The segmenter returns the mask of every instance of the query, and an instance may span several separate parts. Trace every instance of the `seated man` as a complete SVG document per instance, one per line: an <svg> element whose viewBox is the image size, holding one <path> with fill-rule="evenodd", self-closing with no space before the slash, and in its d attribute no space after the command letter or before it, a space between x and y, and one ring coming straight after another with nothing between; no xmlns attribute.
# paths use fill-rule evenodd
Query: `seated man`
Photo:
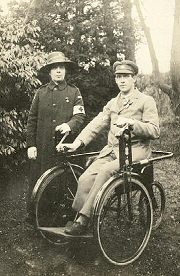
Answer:
<svg viewBox="0 0 180 276"><path fill-rule="evenodd" d="M72 224L66 227L65 232L71 235L81 235L86 232L88 223L91 215L94 200L101 186L119 169L118 150L118 140L116 135L119 131L119 127L123 127L126 123L132 126L132 157L133 161L138 161L150 157L151 153L150 140L159 137L159 122L156 104L153 98L140 92L135 88L136 76L138 72L138 68L136 64L128 60L114 62L113 68L115 73L115 80L119 88L120 92L115 98L111 99L100 113L85 127L72 144L60 144L56 147L58 151L63 150L64 145L72 152L79 148L82 144L86 145L94 139L96 138L97 134L105 128L110 128L108 135L108 143L101 151L98 157L87 169L80 177L76 194L72 207L80 214L76 221Z"/></svg>

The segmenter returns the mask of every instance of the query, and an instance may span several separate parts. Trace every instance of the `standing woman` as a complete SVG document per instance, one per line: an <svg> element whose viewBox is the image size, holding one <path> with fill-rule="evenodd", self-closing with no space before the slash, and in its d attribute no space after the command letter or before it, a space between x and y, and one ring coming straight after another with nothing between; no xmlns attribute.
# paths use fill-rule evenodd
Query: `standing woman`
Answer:
<svg viewBox="0 0 180 276"><path fill-rule="evenodd" d="M73 68L74 63L67 58L62 52L53 52L48 55L46 66L45 64L40 70L41 73L49 74L50 82L45 85L42 85L36 92L30 109L27 126L27 141L28 151L27 149L28 158L31 159L31 165L29 181L28 200L28 221L30 222L32 217L30 197L35 184L39 176L48 169L55 165L56 158L55 157L55 130L62 134L68 132L73 135L78 134L83 124L85 117L84 105L82 97L78 88L74 86L68 85L65 79L65 76L67 68Z"/></svg>

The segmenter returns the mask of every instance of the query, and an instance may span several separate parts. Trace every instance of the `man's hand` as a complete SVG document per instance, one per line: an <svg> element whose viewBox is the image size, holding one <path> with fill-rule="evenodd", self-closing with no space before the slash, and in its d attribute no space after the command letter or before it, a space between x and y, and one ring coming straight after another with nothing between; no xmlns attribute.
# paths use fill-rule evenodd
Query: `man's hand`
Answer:
<svg viewBox="0 0 180 276"><path fill-rule="evenodd" d="M71 131L71 130L68 124L66 123L62 123L64 124L59 125L54 129L57 131L59 131L63 134Z"/></svg>
<svg viewBox="0 0 180 276"><path fill-rule="evenodd" d="M116 122L115 125L119 127L124 127L126 125L132 126L133 128L134 124L134 120L130 118L121 117L121 115Z"/></svg>
<svg viewBox="0 0 180 276"><path fill-rule="evenodd" d="M78 141L74 141L73 143L60 143L56 146L56 150L59 152L64 150L64 148L67 148L68 150L68 152L72 152L76 151L81 145L83 143L79 140L76 140Z"/></svg>
<svg viewBox="0 0 180 276"><path fill-rule="evenodd" d="M30 159L34 159L34 161L37 157L37 149L34 145L33 147L29 147L27 151L28 158Z"/></svg>

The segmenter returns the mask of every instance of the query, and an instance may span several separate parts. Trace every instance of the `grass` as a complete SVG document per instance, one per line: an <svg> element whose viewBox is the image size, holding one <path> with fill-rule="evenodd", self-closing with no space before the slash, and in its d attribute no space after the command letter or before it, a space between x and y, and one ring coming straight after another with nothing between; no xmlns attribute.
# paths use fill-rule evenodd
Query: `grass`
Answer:
<svg viewBox="0 0 180 276"><path fill-rule="evenodd" d="M180 187L179 183L180 175L180 152L179 129L178 123L172 124L163 124L161 128L161 135L160 139L153 142L153 146L157 149L165 150L174 152L174 158L161 161L155 164L155 179L159 180L163 185L166 193L166 210L164 220L159 229L153 232L149 242L145 250L138 260L132 264L125 267L121 267L113 266L103 259L101 253L97 252L97 244L91 244L85 243L79 244L68 252L68 247L56 247L48 244L38 235L37 231L28 228L23 222L26 210L26 202L25 198L27 189L24 176L17 178L14 177L7 187L7 190L3 197L1 193L0 211L1 219L1 229L0 233L1 249L1 262L0 275L19 276L29 275L36 276L56 276L60 275L81 276L86 276L90 275L99 276L103 275L116 276L180 276L180 267L179 263L180 255Z"/></svg>
<svg viewBox="0 0 180 276"><path fill-rule="evenodd" d="M160 130L161 130L160 137L158 140L153 141L152 145L158 150L172 151L173 152L175 157L180 155L180 124L177 120L177 122L171 123L165 123L161 125Z"/></svg>

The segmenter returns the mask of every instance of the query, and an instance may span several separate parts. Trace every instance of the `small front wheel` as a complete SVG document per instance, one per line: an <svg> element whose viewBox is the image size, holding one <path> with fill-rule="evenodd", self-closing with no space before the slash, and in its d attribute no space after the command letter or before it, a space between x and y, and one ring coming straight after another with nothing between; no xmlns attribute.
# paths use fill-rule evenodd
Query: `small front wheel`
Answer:
<svg viewBox="0 0 180 276"><path fill-rule="evenodd" d="M141 254L147 245L152 229L153 213L151 200L148 191L142 183L133 177L129 178L128 183L126 185L123 178L119 177L111 181L108 186L101 190L99 195L99 201L95 207L94 218L94 234L98 242L100 249L107 260L112 263L120 266L129 264L135 261Z"/></svg>

